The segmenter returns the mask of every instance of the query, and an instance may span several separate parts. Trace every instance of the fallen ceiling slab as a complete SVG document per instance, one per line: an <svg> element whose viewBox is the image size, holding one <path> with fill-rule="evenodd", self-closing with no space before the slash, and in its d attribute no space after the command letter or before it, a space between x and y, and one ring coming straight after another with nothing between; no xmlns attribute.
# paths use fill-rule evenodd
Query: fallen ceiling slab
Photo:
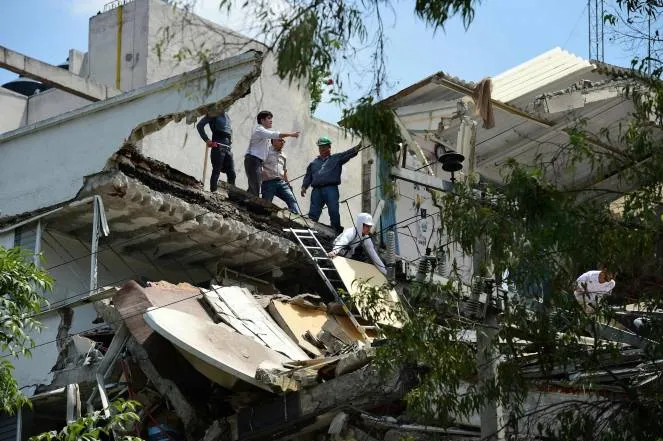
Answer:
<svg viewBox="0 0 663 441"><path fill-rule="evenodd" d="M270 388L255 379L255 375L259 365L264 365L268 362L271 367L282 368L282 364L288 361L287 358L248 337L240 335L217 324L210 320L199 320L194 316L169 308L163 308L147 311L143 317L149 326L173 344L196 369L211 380L229 389L234 388L237 378L270 392Z"/></svg>

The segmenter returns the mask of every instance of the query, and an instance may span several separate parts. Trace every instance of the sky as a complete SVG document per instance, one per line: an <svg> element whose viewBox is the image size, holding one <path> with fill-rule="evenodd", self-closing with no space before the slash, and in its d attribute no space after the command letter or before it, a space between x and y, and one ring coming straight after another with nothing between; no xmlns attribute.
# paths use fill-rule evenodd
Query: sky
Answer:
<svg viewBox="0 0 663 441"><path fill-rule="evenodd" d="M555 47L560 47L584 58L588 57L587 4L586 0L483 0L469 29L465 29L460 19L452 19L444 30L433 31L412 13L414 1L395 1L394 10L383 13L387 35L387 67L390 85L382 95L386 97L438 71L472 81L498 74ZM109 0L22 0L3 2L0 18L0 45L52 64L65 62L69 48L87 51L88 41L88 20ZM240 31L251 32L243 27L246 20L239 14L226 15L217 10L218 0L199 0L197 11L206 18ZM628 66L631 55L605 41L605 62ZM360 80L371 77L359 68L352 76L353 81L345 82L350 99L360 97L366 90L368 84L355 84L356 79ZM328 121L337 121L342 113L335 105L322 103L315 116ZM16 74L0 69L0 85L15 78Z"/></svg>

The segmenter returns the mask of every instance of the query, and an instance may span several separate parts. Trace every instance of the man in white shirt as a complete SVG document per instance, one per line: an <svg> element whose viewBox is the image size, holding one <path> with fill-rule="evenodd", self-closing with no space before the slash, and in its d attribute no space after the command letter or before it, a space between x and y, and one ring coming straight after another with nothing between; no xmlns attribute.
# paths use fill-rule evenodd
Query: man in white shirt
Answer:
<svg viewBox="0 0 663 441"><path fill-rule="evenodd" d="M285 143L285 139L280 138L271 140L271 145L269 149L267 157L263 164L262 175L261 194L263 199L271 202L275 196L284 201L287 205L290 211L296 214L300 213L298 205L287 177L287 159L285 155L282 151Z"/></svg>
<svg viewBox="0 0 663 441"><path fill-rule="evenodd" d="M269 146L272 139L291 137L299 137L300 132L280 132L271 130L273 115L270 111L260 111L257 116L257 124L252 133L247 151L245 155L244 162L245 171L248 179L248 192L256 196L259 196L262 178L262 166L267 156Z"/></svg>
<svg viewBox="0 0 663 441"><path fill-rule="evenodd" d="M574 291L575 299L588 311L587 306L596 307L600 298L609 294L614 288L616 284L614 279L615 274L605 269L588 271L578 277Z"/></svg>
<svg viewBox="0 0 663 441"><path fill-rule="evenodd" d="M332 251L328 255L333 258L337 255L355 260L366 261L370 259L380 272L387 274L386 267L378 255L369 234L373 224L372 216L367 213L359 213L354 227L347 228L335 239Z"/></svg>

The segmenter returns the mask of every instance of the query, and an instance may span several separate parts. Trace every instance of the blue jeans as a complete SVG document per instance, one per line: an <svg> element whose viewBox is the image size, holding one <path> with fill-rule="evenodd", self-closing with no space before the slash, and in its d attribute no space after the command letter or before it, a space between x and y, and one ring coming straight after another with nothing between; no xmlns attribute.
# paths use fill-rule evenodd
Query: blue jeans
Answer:
<svg viewBox="0 0 663 441"><path fill-rule="evenodd" d="M318 221L325 204L327 206L332 228L337 232L341 230L339 207L339 193L338 186L331 185L327 186L314 188L311 194L311 200L310 204L309 217L315 221Z"/></svg>
<svg viewBox="0 0 663 441"><path fill-rule="evenodd" d="M284 201L287 205L290 211L296 214L300 213L297 202L291 188L283 179L278 178L265 181L262 182L261 188L262 198L271 202L275 196Z"/></svg>

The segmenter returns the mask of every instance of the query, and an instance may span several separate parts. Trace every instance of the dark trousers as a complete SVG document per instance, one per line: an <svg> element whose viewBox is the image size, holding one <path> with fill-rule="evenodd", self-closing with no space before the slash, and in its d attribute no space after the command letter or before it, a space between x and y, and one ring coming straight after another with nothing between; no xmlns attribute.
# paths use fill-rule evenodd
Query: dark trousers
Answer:
<svg viewBox="0 0 663 441"><path fill-rule="evenodd" d="M337 232L341 232L339 205L339 193L338 186L330 185L331 186L317 187L312 189L309 213L310 218L317 222L325 205L327 206L332 228Z"/></svg>
<svg viewBox="0 0 663 441"><path fill-rule="evenodd" d="M261 188L262 198L271 202L275 196L284 201L287 205L290 211L296 214L300 214L299 211L297 202L290 185L280 178L276 178L262 182Z"/></svg>
<svg viewBox="0 0 663 441"><path fill-rule="evenodd" d="M218 182L221 172L227 174L228 184L235 185L236 174L234 168L234 160L232 152L230 148L222 145L223 146L211 148L210 156L212 165L212 170L210 180L210 191L216 191L218 187Z"/></svg>
<svg viewBox="0 0 663 441"><path fill-rule="evenodd" d="M257 157L249 154L244 156L244 166L248 181L249 186L247 191L255 196L259 196L262 180L262 165L263 161Z"/></svg>

